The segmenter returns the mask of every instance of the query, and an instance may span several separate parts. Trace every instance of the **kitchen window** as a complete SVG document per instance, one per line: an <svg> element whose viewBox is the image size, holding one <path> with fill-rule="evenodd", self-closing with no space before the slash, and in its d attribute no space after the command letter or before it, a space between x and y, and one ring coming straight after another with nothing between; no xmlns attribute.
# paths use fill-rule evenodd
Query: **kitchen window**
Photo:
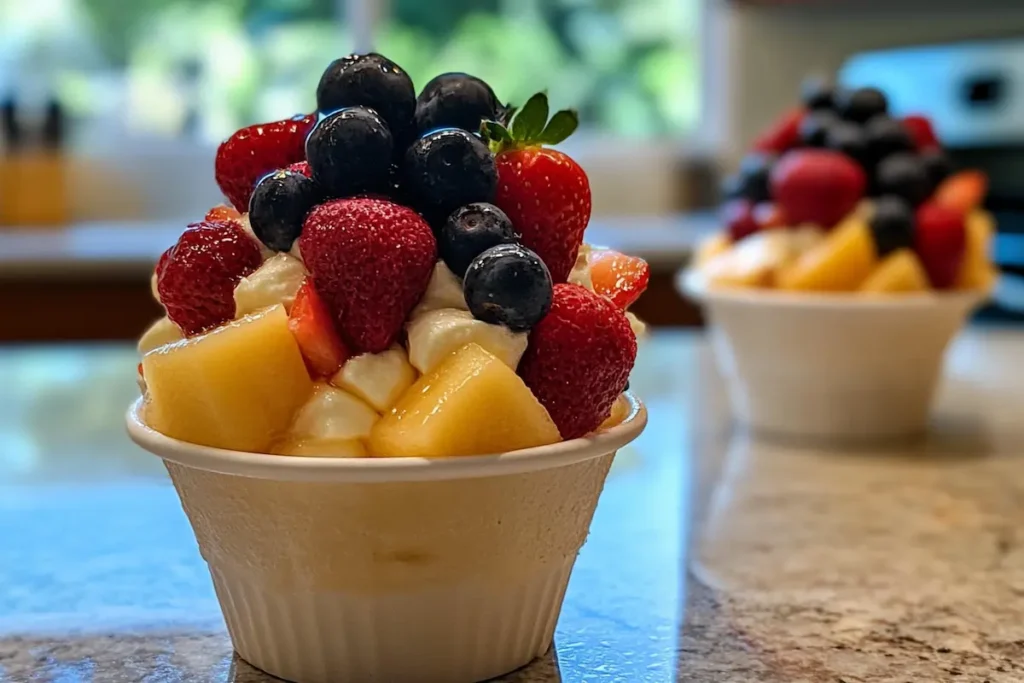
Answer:
<svg viewBox="0 0 1024 683"><path fill-rule="evenodd" d="M242 125L312 110L316 83L324 66L333 58L354 50L376 49L405 67L418 87L442 71L465 70L486 79L504 101L521 102L538 90L548 90L555 106L574 106L581 112L581 133L571 141L591 171L613 173L623 159L634 160L629 172L647 173L643 159L652 157L651 170L663 184L685 139L706 138L707 78L704 0L263 0L0 0L0 93L22 93L29 99L55 94L65 104L75 124L73 139L78 147L97 151L122 146L125 139L149 141L141 147L152 157L161 146L176 150L189 143L209 156L214 144Z"/></svg>

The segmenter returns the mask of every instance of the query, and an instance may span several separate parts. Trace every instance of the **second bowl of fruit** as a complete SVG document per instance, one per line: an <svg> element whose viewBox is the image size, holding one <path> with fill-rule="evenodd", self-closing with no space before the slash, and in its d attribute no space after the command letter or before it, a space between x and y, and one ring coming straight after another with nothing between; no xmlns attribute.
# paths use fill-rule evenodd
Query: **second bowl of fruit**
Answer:
<svg viewBox="0 0 1024 683"><path fill-rule="evenodd" d="M167 314L140 339L142 398L128 414L128 431L140 445L164 459L207 561L233 642L244 659L286 680L477 681L520 667L549 648L564 591L616 450L640 434L645 422L644 407L624 393L636 355L638 322L625 310L645 289L649 273L644 261L582 244L591 209L590 185L582 167L554 146L577 126L573 111L549 114L546 95L533 96L513 116L483 81L463 73L442 74L416 91L404 69L379 54L339 58L321 75L316 113L241 129L219 147L214 176L229 201L186 230L156 265L153 290Z"/></svg>
<svg viewBox="0 0 1024 683"><path fill-rule="evenodd" d="M802 438L853 440L904 437L924 432L947 346L973 310L986 299L998 276L989 255L994 228L992 216L982 208L988 184L980 171L954 171L926 117L892 115L884 93L872 88L841 90L817 82L805 89L804 102L759 138L736 174L727 181L722 230L706 239L678 280L682 292L703 304L709 319L713 344L739 419L759 432Z"/></svg>

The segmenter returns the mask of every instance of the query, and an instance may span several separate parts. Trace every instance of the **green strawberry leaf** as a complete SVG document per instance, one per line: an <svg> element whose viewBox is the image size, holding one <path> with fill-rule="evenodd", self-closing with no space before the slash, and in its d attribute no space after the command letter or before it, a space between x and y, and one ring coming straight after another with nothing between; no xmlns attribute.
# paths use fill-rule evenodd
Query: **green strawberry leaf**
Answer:
<svg viewBox="0 0 1024 683"><path fill-rule="evenodd" d="M488 145L492 152L496 154L514 145L514 142L511 134L507 128L499 122L486 120L481 122L480 134L484 140Z"/></svg>
<svg viewBox="0 0 1024 683"><path fill-rule="evenodd" d="M534 142L543 130L548 118L548 100L545 92L534 94L517 113L512 121L512 135L516 141L524 143Z"/></svg>
<svg viewBox="0 0 1024 683"><path fill-rule="evenodd" d="M535 141L544 144L555 145L565 140L575 131L579 123L578 113L574 110L562 110L555 113Z"/></svg>

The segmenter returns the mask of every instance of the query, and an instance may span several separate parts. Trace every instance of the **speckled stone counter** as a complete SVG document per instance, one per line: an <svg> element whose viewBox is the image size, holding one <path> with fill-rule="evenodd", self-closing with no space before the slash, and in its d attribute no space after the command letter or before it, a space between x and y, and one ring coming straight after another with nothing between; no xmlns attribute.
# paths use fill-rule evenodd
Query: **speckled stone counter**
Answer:
<svg viewBox="0 0 1024 683"><path fill-rule="evenodd" d="M1024 406L1024 331L972 330L953 349L933 432L927 441L876 451L834 451L760 442L730 430L725 399L700 336L658 335L644 346L632 386L648 403L652 425L636 443L618 456L567 595L553 653L502 681L765 683L914 682L1006 683L1024 681L1024 557L1017 531L1024 519L1024 424L1019 420ZM0 681L88 682L260 682L272 680L233 656L209 582L184 516L158 462L130 445L122 433L121 414L135 391L130 348L3 349L0 355L0 526Z"/></svg>

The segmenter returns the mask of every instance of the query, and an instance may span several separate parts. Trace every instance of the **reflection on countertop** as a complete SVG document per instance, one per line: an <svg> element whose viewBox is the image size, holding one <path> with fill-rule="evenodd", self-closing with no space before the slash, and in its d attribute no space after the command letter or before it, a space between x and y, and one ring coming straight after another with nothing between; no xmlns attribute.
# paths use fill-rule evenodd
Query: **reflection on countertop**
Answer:
<svg viewBox="0 0 1024 683"><path fill-rule="evenodd" d="M1024 482L1019 475L1024 429L1019 418L1024 401L1024 332L978 328L966 332L953 347L932 433L926 441L871 451L761 442L730 428L726 398L700 334L659 333L643 346L632 387L649 404L650 428L633 446L619 454L573 577L552 653L504 681L763 683L954 681L969 683L1014 683L1024 680L1024 555L1017 530L1024 515ZM19 379L0 386L0 586L0 681L261 682L271 680L232 656L209 582L187 523L158 463L122 437L121 414L134 392L132 351L124 346L0 350L0 376ZM692 570L686 572L689 538L694 540Z"/></svg>

